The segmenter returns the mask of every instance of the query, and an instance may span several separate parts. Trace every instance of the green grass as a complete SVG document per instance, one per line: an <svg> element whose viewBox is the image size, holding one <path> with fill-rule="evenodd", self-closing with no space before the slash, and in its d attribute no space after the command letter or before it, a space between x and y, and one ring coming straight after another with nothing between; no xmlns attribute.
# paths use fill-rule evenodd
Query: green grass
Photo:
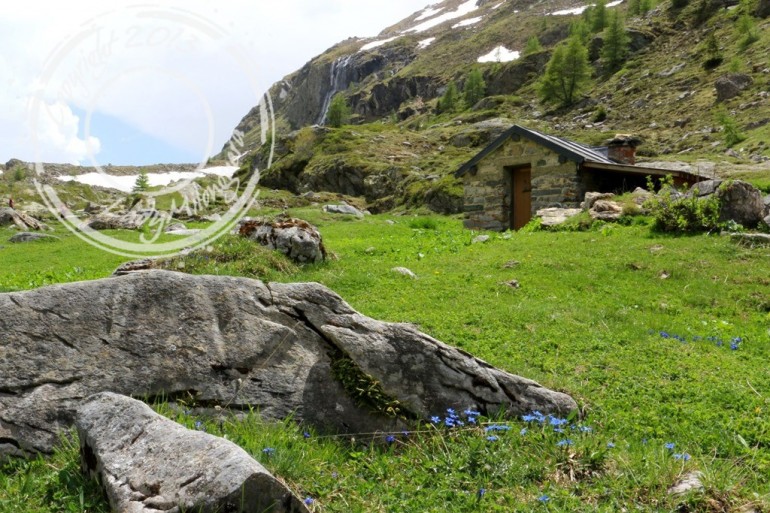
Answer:
<svg viewBox="0 0 770 513"><path fill-rule="evenodd" d="M646 225L605 226L589 231L492 234L489 243L471 244L476 233L461 229L460 220L440 217L376 216L346 220L307 206L288 213L317 223L336 260L300 268L230 237L220 240L206 259L203 253L185 258L186 271L261 276L284 281L316 281L329 286L365 315L388 321L412 323L434 337L465 350L498 367L568 393L578 401L588 433L567 427L565 433L516 419L491 442L483 429L416 426L408 436L397 432L391 444L382 435L357 435L355 441L325 437L293 422L269 423L252 414L244 421L179 418L193 428L200 419L208 430L238 442L303 497L313 497L315 511L621 511L729 511L750 503L765 511L770 505L769 347L770 293L766 269L770 249L737 247L726 237L699 235L683 237L654 234ZM35 254L5 244L0 279L2 290L28 288L52 282L109 275L120 258L98 252L71 236L58 243L35 246ZM67 488L66 480L46 464L31 461L4 469L0 483L0 511L23 511L24 496L43 496L51 485L70 494L67 505L30 507L28 511L99 511L101 506L80 508L78 488ZM665 492L681 476L693 470L703 471L704 490L676 499ZM70 447L52 466L74 465L76 451ZM396 266L409 267L419 278L414 281L391 271ZM84 273L72 275L76 266L86 266ZM518 290L503 284L518 279ZM35 278L43 266L48 279ZM673 456L686 453L691 457L686 461ZM730 346L734 338L741 337L734 351ZM556 445L568 437L573 445Z"/></svg>

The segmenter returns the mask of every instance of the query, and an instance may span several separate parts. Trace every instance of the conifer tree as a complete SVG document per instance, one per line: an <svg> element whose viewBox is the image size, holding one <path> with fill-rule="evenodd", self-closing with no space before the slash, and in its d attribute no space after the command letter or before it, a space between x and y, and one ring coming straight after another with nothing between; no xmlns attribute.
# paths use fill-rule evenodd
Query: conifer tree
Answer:
<svg viewBox="0 0 770 513"><path fill-rule="evenodd" d="M486 92L486 84L479 69L473 69L468 75L465 82L463 96L466 107L471 107L474 105L484 97Z"/></svg>
<svg viewBox="0 0 770 513"><path fill-rule="evenodd" d="M440 113L450 112L454 112L456 110L458 97L457 87L454 81L451 81L448 85L444 94L439 101L438 105L438 109Z"/></svg>
<svg viewBox="0 0 770 513"><path fill-rule="evenodd" d="M543 77L539 83L538 90L542 101L546 103L557 103L563 106L568 106L574 103L579 95L584 91L590 80L590 68L587 49L579 37L573 36L567 42L556 47L551 58L548 63Z"/></svg>
<svg viewBox="0 0 770 513"><path fill-rule="evenodd" d="M136 179L135 183L132 189L132 192L137 193L143 192L149 189L149 179L147 174L144 169L140 169L139 174Z"/></svg>
<svg viewBox="0 0 770 513"><path fill-rule="evenodd" d="M350 114L350 109L344 96L342 93L337 93L333 98L329 106L327 114L327 122L329 126L337 128L349 122Z"/></svg>
<svg viewBox="0 0 770 513"><path fill-rule="evenodd" d="M594 33L601 32L607 25L607 13L606 4L605 0L597 0L596 4L594 5L591 20L591 29Z"/></svg>
<svg viewBox="0 0 770 513"><path fill-rule="evenodd" d="M533 36L528 39L523 52L523 55L529 55L535 53L540 52L543 48L537 36Z"/></svg>
<svg viewBox="0 0 770 513"><path fill-rule="evenodd" d="M606 70L610 72L616 71L622 66L626 59L628 52L629 37L626 33L624 22L620 14L616 10L610 14L608 23L601 52L601 56Z"/></svg>

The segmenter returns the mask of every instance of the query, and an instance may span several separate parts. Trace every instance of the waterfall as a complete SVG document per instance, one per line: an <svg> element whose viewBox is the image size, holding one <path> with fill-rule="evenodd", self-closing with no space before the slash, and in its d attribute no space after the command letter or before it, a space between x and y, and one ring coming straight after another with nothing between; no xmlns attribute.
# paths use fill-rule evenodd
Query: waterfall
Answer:
<svg viewBox="0 0 770 513"><path fill-rule="evenodd" d="M336 58L331 65L330 76L330 86L329 90L325 96L317 123L322 126L325 123L329 108L334 95L348 87L347 78L347 68L354 55L349 55Z"/></svg>

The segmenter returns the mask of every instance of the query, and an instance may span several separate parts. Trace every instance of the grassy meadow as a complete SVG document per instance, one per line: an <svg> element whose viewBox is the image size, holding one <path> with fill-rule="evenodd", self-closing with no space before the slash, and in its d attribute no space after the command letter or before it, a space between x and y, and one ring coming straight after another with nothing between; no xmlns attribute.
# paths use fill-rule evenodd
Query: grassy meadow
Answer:
<svg viewBox="0 0 770 513"><path fill-rule="evenodd" d="M567 419L540 417L489 419L471 412L435 412L436 419L402 433L359 434L355 439L330 437L288 419L279 423L263 421L255 411L244 419L209 420L158 404L161 411L194 429L203 429L239 443L311 504L312 511L341 512L679 511L684 512L770 511L770 278L767 273L770 249L742 247L719 235L672 236L653 233L646 219L638 218L628 226L603 224L586 231L491 233L488 243L471 243L478 233L464 230L459 219L435 216L367 216L362 219L334 217L313 206L288 212L318 225L334 258L322 264L300 267L232 235L218 240L210 251L176 258L168 266L195 273L244 275L274 281L317 281L331 288L358 310L380 320L414 323L424 332L507 370L574 396L582 413ZM76 446L69 443L51 458L7 464L0 473L0 512L101 512L109 509L96 488L78 475ZM55 283L105 277L125 258L98 251L71 234L60 230L61 241L24 244L0 243L0 291L17 291ZM677 496L666 491L685 475L698 471L704 488ZM390 270L400 265L418 275L414 280ZM3 229L0 241L13 234Z"/></svg>

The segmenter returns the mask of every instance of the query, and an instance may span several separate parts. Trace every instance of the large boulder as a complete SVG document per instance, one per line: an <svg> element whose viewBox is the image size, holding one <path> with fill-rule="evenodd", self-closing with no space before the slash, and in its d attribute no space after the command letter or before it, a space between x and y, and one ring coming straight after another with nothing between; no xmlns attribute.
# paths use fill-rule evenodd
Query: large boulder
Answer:
<svg viewBox="0 0 770 513"><path fill-rule="evenodd" d="M279 251L298 263L313 263L323 261L326 257L326 252L321 235L317 228L303 220L291 218L284 218L275 220L247 220L242 223L239 229L239 234L271 249Z"/></svg>
<svg viewBox="0 0 770 513"><path fill-rule="evenodd" d="M130 212L123 214L105 212L96 215L85 222L83 226L95 230L109 230L116 229L135 230L141 227L150 216L146 216L141 213L135 212Z"/></svg>
<svg viewBox="0 0 770 513"><path fill-rule="evenodd" d="M232 442L200 431L192 431L156 413L142 402L122 395L107 392L89 396L78 409L76 422L81 448L81 463L83 470L97 479L105 492L113 511L140 513L156 513L160 511L192 511L200 513L230 511L244 513L304 513L308 511L304 504L247 453Z"/></svg>
<svg viewBox="0 0 770 513"><path fill-rule="evenodd" d="M750 75L739 73L730 73L715 80L715 85L717 96L717 102L721 103L740 95L741 92L752 84L753 80Z"/></svg>
<svg viewBox="0 0 770 513"><path fill-rule="evenodd" d="M577 408L569 395L549 390L535 382L508 373L422 333L410 325L381 322L359 314L329 289L315 283L285 284L222 276L198 276L155 269L108 279L51 286L30 291L0 294L0 455L51 451L61 431L71 425L82 399L102 390L140 397L194 397L200 407L257 408L265 418L281 419L291 416L327 432L356 433L405 428L409 419L425 419L448 408L474 408L491 416L502 410L514 415L534 410L564 414ZM362 379L367 380L378 393L363 396L347 384Z"/></svg>
<svg viewBox="0 0 770 513"><path fill-rule="evenodd" d="M765 207L761 192L751 184L740 180L707 180L693 185L689 194L696 194L700 197L716 196L720 202L720 222L733 221L745 227L753 228L763 221L765 214Z"/></svg>
<svg viewBox="0 0 770 513"><path fill-rule="evenodd" d="M12 243L21 243L37 241L44 240L49 242L59 240L59 238L55 236L37 232L19 232L10 237L8 241Z"/></svg>

